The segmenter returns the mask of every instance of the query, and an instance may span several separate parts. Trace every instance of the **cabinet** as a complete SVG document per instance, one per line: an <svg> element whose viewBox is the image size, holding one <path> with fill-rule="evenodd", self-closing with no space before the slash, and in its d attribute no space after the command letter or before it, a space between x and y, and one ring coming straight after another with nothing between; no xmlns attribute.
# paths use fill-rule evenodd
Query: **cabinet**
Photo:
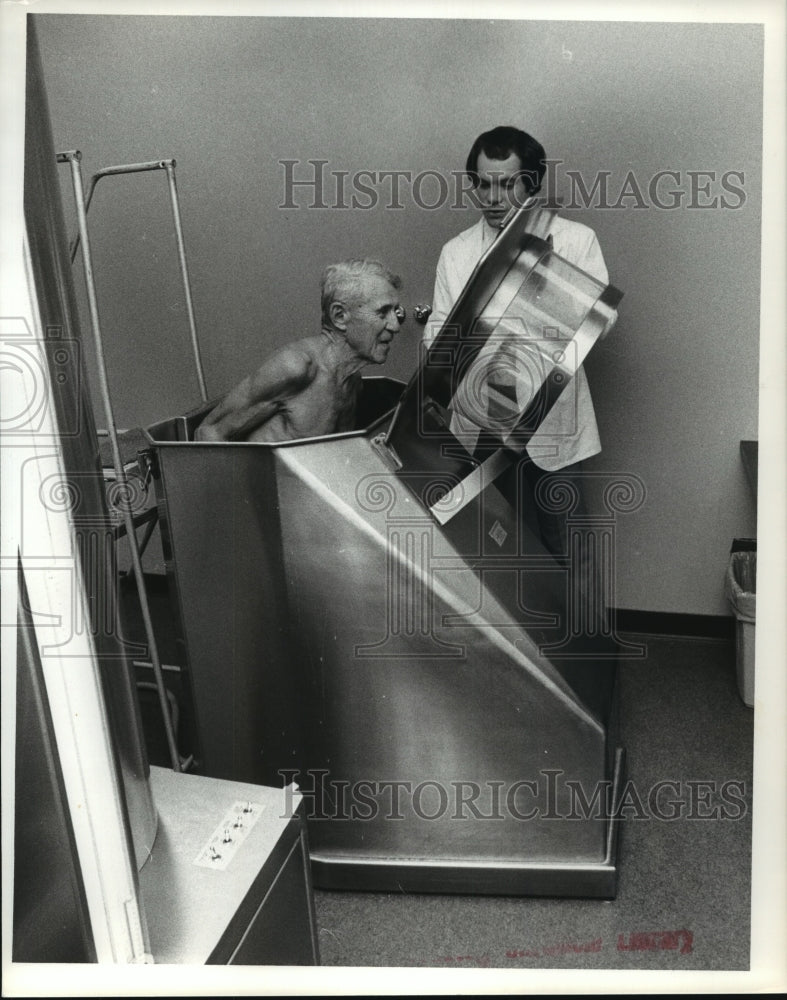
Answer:
<svg viewBox="0 0 787 1000"><path fill-rule="evenodd" d="M158 830L150 858L140 872L140 891L148 926L151 952L156 963L275 965L319 965L315 922L302 799L295 787L273 788L151 768L151 786L158 817ZM248 826L234 842L233 808ZM210 856L222 855L211 868ZM252 822L241 815L248 807Z"/></svg>

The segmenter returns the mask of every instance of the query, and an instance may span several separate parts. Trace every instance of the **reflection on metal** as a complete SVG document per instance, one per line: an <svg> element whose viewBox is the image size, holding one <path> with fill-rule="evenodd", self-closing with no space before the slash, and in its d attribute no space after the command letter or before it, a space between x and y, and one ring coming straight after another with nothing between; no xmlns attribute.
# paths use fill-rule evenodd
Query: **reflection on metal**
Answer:
<svg viewBox="0 0 787 1000"><path fill-rule="evenodd" d="M502 453L486 466L484 482L489 483L491 470L497 475L522 452L559 397L571 387L573 379L595 342L613 326L621 294L559 256L543 238L553 212L522 209L485 253L403 395L384 440L404 467L422 468L425 448L437 432L429 432L425 415L428 403L453 409L450 430L472 454L482 430L494 434ZM447 520L462 509L457 493L435 515ZM477 485L469 484L463 495L465 504L477 494Z"/></svg>
<svg viewBox="0 0 787 1000"><path fill-rule="evenodd" d="M567 382L608 320L616 295L564 262L528 231L524 215L506 228L404 393L390 379L365 380L358 431L278 444L193 442L202 411L148 428L168 568L177 600L206 774L263 783L296 781L306 799L315 883L326 887L592 896L614 896L617 870L615 809L622 782L623 754L616 742L616 642L608 635L567 629L567 571L555 561L494 485L449 430L445 409L468 371L513 315L555 324L562 353L575 348L578 362L553 361ZM557 398L546 378L537 383L531 399L517 399L496 464L516 454L532 433L527 417L535 398ZM557 643L562 654L552 660L545 650Z"/></svg>
<svg viewBox="0 0 787 1000"><path fill-rule="evenodd" d="M447 523L453 516L479 496L510 464L511 458L502 447L472 470L461 483L456 483L429 508L436 520L443 524Z"/></svg>

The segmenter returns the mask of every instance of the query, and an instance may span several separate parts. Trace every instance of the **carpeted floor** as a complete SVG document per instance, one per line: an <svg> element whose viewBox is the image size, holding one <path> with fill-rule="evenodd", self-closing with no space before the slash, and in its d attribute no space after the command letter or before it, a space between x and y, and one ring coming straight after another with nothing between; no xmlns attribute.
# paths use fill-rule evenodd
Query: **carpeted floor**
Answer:
<svg viewBox="0 0 787 1000"><path fill-rule="evenodd" d="M740 701L736 688L734 647L726 641L644 636L627 637L648 643L645 660L624 661L621 668L621 737L627 753L627 778L641 799L660 781L676 781L683 815L673 820L655 818L644 802L646 818L636 818L639 808L634 798L621 832L619 890L615 901L363 893L315 891L322 964L330 966L390 967L723 970L746 970L749 966L751 844L751 796L753 712ZM662 813L668 815L671 786L660 799ZM707 783L715 782L716 793L711 795Z"/></svg>
<svg viewBox="0 0 787 1000"><path fill-rule="evenodd" d="M626 751L626 780L642 800L658 782L676 782L659 797L663 814L668 814L670 797L683 803L675 820L654 818L646 800L642 819L633 799L621 829L618 894L615 901L348 892L315 890L321 960L325 966L461 968L743 970L749 968L753 711L741 702L736 686L734 642L719 639L629 635L625 638L647 644L646 658L621 661L621 741ZM168 631L166 592L156 586L150 588L163 662L177 662L178 652ZM141 700L148 699L148 747L152 761L167 764L153 691L140 690ZM127 582L125 603L133 602L133 583ZM725 784L727 801L719 800L718 792ZM714 799L707 790L711 781L718 791Z"/></svg>

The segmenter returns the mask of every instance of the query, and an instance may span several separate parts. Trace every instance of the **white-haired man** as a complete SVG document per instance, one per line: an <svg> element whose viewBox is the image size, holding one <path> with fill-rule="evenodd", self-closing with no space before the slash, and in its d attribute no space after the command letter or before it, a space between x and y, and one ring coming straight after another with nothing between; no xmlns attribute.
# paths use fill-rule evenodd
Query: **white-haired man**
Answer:
<svg viewBox="0 0 787 1000"><path fill-rule="evenodd" d="M265 361L259 369L236 387L210 412L195 432L195 441L250 441L275 442L353 430L360 381L360 369L369 364L384 364L395 334L400 330L401 309L398 298L401 279L375 260L350 260L327 266L321 281L322 325L320 334L290 343Z"/></svg>

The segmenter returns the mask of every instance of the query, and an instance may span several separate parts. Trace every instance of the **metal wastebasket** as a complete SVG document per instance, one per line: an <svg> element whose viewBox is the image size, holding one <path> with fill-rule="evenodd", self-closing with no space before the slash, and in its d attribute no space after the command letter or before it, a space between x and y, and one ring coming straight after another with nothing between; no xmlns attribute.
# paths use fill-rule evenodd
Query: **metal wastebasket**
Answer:
<svg viewBox="0 0 787 1000"><path fill-rule="evenodd" d="M738 690L743 701L749 708L754 706L755 625L756 613L756 577L757 555L756 550L731 551L726 580L726 594L736 619L736 667Z"/></svg>

